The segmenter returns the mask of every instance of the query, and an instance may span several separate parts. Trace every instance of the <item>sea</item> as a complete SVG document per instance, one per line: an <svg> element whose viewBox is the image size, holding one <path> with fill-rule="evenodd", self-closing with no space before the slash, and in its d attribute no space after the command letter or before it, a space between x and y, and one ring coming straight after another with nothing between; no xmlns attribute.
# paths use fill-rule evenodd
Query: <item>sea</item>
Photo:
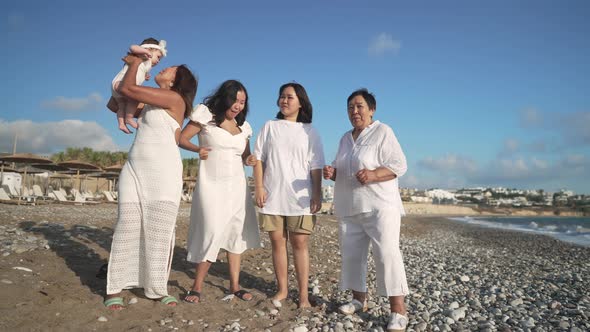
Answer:
<svg viewBox="0 0 590 332"><path fill-rule="evenodd" d="M519 231L547 235L562 241L572 243L586 247L590 247L590 217L528 217L495 217L490 216L480 217L467 217L454 217L449 219L472 225L508 230Z"/></svg>

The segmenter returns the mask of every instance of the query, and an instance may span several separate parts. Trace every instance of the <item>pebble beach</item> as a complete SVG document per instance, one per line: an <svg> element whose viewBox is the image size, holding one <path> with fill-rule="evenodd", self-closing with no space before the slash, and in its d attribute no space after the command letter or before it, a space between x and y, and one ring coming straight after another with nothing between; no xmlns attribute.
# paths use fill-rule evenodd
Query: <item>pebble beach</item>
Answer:
<svg viewBox="0 0 590 332"><path fill-rule="evenodd" d="M389 310L388 299L376 295L374 265L369 263L369 312L346 316L338 313L337 307L351 299L351 293L338 290L339 260L337 223L332 215L319 215L317 229L310 239L310 292L315 300L315 307L305 310L297 309L294 267L289 267L291 295L280 308L275 308L269 300L275 289L268 235L262 234L264 248L247 251L243 256L241 286L253 293L254 299L248 302L235 299L222 301L227 293L227 262L224 254L220 254L205 282L202 304L181 303L173 309L144 297L142 291L124 291L126 308L118 312L108 311L102 303L106 281L95 277L99 267L106 262L117 211L117 205L105 203L91 206L75 206L52 204L36 206L0 205L0 331L262 331L384 331ZM409 215L402 219L401 246L411 293L406 299L410 322L407 331L589 331L590 324L590 248L566 243L541 235L471 226L426 213ZM169 294L179 298L190 288L194 274L194 266L186 261L186 241L189 222L190 204L182 204L177 222L175 251L169 283Z"/></svg>

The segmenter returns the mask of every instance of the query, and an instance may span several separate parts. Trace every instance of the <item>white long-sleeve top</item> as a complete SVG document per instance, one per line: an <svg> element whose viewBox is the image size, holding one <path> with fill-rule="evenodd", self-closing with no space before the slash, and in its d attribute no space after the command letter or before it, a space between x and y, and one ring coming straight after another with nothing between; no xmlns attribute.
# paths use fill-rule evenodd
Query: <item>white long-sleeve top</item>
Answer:
<svg viewBox="0 0 590 332"><path fill-rule="evenodd" d="M352 130L345 133L341 139L336 157L332 164L337 171L334 192L334 202L335 214L340 217L356 215L362 213L371 212L382 209L395 207L401 215L405 215L399 191L398 178L406 173L407 167L406 158L396 137L391 127L378 121L374 122L363 130L354 142L352 135ZM395 179L363 185L357 180L355 174L362 169L374 170L379 167L386 167L397 175Z"/></svg>

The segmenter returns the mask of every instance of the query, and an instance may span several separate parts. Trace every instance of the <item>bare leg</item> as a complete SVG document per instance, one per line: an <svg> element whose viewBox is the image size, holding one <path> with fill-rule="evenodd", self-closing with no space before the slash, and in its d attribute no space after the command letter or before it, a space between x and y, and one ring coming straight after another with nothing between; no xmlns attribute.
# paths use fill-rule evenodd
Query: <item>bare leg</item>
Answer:
<svg viewBox="0 0 590 332"><path fill-rule="evenodd" d="M273 300L282 300L288 297L288 270L287 243L286 230L270 231L269 233L272 249L273 266L274 266L278 289L277 293L273 296Z"/></svg>
<svg viewBox="0 0 590 332"><path fill-rule="evenodd" d="M130 134L131 132L127 127L125 124L126 111L127 107L127 99L125 98L116 98L117 106L118 104L117 117L118 125L119 129L125 133Z"/></svg>
<svg viewBox="0 0 590 332"><path fill-rule="evenodd" d="M227 252L227 256L229 268L230 290L231 293L234 293L240 290L239 279L241 260L241 255ZM252 299L252 295L248 293L243 296L243 298L246 302Z"/></svg>
<svg viewBox="0 0 590 332"><path fill-rule="evenodd" d="M134 100L128 99L126 104L125 113L125 124L130 126L134 128L137 128L138 126L134 118L134 115L137 109L138 103L138 102Z"/></svg>
<svg viewBox="0 0 590 332"><path fill-rule="evenodd" d="M202 286L205 278L212 263L208 261L203 262L196 264L196 274L193 286L192 285L192 290L201 293L202 291ZM196 303L200 302L200 298L195 295L190 295L185 297L185 301Z"/></svg>
<svg viewBox="0 0 590 332"><path fill-rule="evenodd" d="M309 301L308 292L309 264L309 255L308 244L309 234L293 233L292 231L289 235L290 240L293 251L294 263L296 272L296 276L299 288L299 308L312 307Z"/></svg>
<svg viewBox="0 0 590 332"><path fill-rule="evenodd" d="M398 296L391 296L389 297L390 307L390 311L392 312L396 312L405 316L407 313L404 301L404 297L405 296L402 295Z"/></svg>

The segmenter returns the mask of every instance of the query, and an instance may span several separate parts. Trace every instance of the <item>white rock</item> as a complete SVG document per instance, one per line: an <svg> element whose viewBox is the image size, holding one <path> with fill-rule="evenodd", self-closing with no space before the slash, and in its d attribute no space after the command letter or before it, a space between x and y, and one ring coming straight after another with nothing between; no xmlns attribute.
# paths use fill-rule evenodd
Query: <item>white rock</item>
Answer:
<svg viewBox="0 0 590 332"><path fill-rule="evenodd" d="M138 299L134 297L135 298L131 298L128 303L129 304L136 304L138 301Z"/></svg>
<svg viewBox="0 0 590 332"><path fill-rule="evenodd" d="M293 329L293 332L306 332L308 331L307 327L303 326L298 326Z"/></svg>
<svg viewBox="0 0 590 332"><path fill-rule="evenodd" d="M13 267L13 269L20 270L28 272L32 272L32 270L28 268L24 267L22 267L16 266L18 267Z"/></svg>
<svg viewBox="0 0 590 332"><path fill-rule="evenodd" d="M314 286L312 290L312 294L314 295L318 295L320 292L319 286Z"/></svg>
<svg viewBox="0 0 590 332"><path fill-rule="evenodd" d="M466 307L464 307L457 309L453 310L450 316L454 321L458 321L460 319L464 319L466 315Z"/></svg>
<svg viewBox="0 0 590 332"><path fill-rule="evenodd" d="M453 302L449 305L450 310L451 309L455 309L459 308L459 303L455 301Z"/></svg>
<svg viewBox="0 0 590 332"><path fill-rule="evenodd" d="M5 279L2 279L1 282L5 284L13 284L13 282L9 280Z"/></svg>
<svg viewBox="0 0 590 332"><path fill-rule="evenodd" d="M470 278L468 276L464 275L460 277L460 279L462 282L466 282L470 281Z"/></svg>
<svg viewBox="0 0 590 332"><path fill-rule="evenodd" d="M106 317L102 316L101 315L98 319L98 321L103 322L107 322L108 320Z"/></svg>
<svg viewBox="0 0 590 332"><path fill-rule="evenodd" d="M512 300L510 303L511 306L517 306L523 304L523 302L522 298L517 298L519 299Z"/></svg>

